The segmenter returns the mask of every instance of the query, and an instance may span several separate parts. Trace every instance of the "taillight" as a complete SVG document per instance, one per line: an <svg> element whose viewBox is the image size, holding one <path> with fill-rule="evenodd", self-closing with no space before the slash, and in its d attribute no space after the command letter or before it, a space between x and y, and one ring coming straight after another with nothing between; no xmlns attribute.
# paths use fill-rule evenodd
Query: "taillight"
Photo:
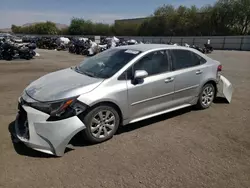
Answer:
<svg viewBox="0 0 250 188"><path fill-rule="evenodd" d="M222 70L222 65L219 65L217 68L217 72L221 72Z"/></svg>

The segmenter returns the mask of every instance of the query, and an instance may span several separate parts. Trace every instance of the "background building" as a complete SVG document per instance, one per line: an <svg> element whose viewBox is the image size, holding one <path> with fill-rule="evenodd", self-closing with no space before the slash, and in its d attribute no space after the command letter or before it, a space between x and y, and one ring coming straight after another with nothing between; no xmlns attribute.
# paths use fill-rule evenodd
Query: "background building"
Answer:
<svg viewBox="0 0 250 188"><path fill-rule="evenodd" d="M140 24L147 19L149 18L147 17L141 17L143 18L139 18L125 19L115 20L115 24L126 24L127 23Z"/></svg>

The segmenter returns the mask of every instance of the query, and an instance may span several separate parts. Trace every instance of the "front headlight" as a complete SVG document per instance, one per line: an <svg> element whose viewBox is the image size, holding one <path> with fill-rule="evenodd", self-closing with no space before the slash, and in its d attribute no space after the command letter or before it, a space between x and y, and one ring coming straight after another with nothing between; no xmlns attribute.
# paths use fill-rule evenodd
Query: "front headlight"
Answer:
<svg viewBox="0 0 250 188"><path fill-rule="evenodd" d="M30 107L32 107L43 112L53 116L58 116L65 108L69 106L69 104L73 102L73 101L71 98L70 100L65 101L51 102L52 103L43 102L45 103L41 102L37 102L29 104L32 106Z"/></svg>
<svg viewBox="0 0 250 188"><path fill-rule="evenodd" d="M81 113L86 110L87 106L79 101L76 100L76 98L72 98L66 100L54 102L46 103L39 103L41 102L32 103L31 106L32 107L34 108L50 115L49 121L53 121L68 118L77 115Z"/></svg>

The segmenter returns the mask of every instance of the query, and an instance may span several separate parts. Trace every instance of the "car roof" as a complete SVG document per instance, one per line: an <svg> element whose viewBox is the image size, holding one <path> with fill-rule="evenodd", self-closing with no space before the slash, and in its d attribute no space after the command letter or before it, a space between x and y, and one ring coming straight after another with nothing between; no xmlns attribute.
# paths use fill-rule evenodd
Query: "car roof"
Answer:
<svg viewBox="0 0 250 188"><path fill-rule="evenodd" d="M123 49L135 50L145 52L150 50L159 49L163 49L161 48L168 49L187 49L187 47L179 46L170 45L164 44L136 44L134 45L129 45L116 47L116 48Z"/></svg>

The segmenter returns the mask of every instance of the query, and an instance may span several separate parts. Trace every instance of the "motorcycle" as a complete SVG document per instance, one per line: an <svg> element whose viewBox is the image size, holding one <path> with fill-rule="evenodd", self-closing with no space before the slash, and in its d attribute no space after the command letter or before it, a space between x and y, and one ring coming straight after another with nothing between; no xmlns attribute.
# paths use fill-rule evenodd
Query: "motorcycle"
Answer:
<svg viewBox="0 0 250 188"><path fill-rule="evenodd" d="M29 46L21 46L17 48L17 52L19 56L19 58L29 60L33 58L36 54L35 51L34 52L32 45L31 47Z"/></svg>
<svg viewBox="0 0 250 188"><path fill-rule="evenodd" d="M56 38L43 37L37 40L37 47L41 49L50 49L48 50L56 49L58 45L56 43Z"/></svg>
<svg viewBox="0 0 250 188"><path fill-rule="evenodd" d="M205 53L205 49L200 47L196 45L192 45L191 48L193 48L201 52L201 53Z"/></svg>
<svg viewBox="0 0 250 188"><path fill-rule="evenodd" d="M13 59L18 58L29 60L35 56L36 54L34 50L36 48L35 44L17 44L10 41L6 41L8 42L4 42L1 46L0 49L1 59L7 60L9 61Z"/></svg>
<svg viewBox="0 0 250 188"><path fill-rule="evenodd" d="M205 53L211 53L213 51L213 47L209 44L205 43L207 44L204 44L204 47Z"/></svg>
<svg viewBox="0 0 250 188"><path fill-rule="evenodd" d="M15 50L13 45L9 42L5 42L2 46L2 50L1 55L2 53L2 59L10 61L10 60L14 59L15 55Z"/></svg>
<svg viewBox="0 0 250 188"><path fill-rule="evenodd" d="M69 43L69 51L70 53L74 53L78 55L86 55L88 54L88 50L91 46L89 40L75 39L73 40Z"/></svg>
<svg viewBox="0 0 250 188"><path fill-rule="evenodd" d="M3 48L2 49L3 42L4 41L0 40L0 60L4 59L3 58L2 56Z"/></svg>

